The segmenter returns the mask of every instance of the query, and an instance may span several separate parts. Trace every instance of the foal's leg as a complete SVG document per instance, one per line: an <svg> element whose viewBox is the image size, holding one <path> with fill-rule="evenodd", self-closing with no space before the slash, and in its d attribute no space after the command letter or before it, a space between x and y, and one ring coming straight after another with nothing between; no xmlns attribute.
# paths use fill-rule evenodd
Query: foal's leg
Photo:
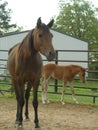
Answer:
<svg viewBox="0 0 98 130"><path fill-rule="evenodd" d="M80 104L79 103L76 98L75 96L74 87L73 88L72 83L70 83L71 93L72 91L72 97L76 104Z"/></svg>
<svg viewBox="0 0 98 130"><path fill-rule="evenodd" d="M32 102L34 109L35 114L34 112L35 116L34 114L35 117L34 119L35 127L35 128L39 128L39 124L38 115L38 97L37 93L39 84L40 81L39 80L37 84L36 82L33 86L34 86L33 89L33 100Z"/></svg>
<svg viewBox="0 0 98 130"><path fill-rule="evenodd" d="M45 81L45 79L42 84L42 103L45 104L44 92L46 87L45 83L46 85Z"/></svg>
<svg viewBox="0 0 98 130"><path fill-rule="evenodd" d="M46 101L47 102L49 103L48 96L47 95L47 91L50 78L46 79L45 81L45 78L42 84L42 102L44 105Z"/></svg>
<svg viewBox="0 0 98 130"><path fill-rule="evenodd" d="M29 118L28 114L29 116L28 108L28 102L30 94L31 86L28 82L27 87L25 94L25 100L26 98L25 105L25 115L27 121Z"/></svg>
<svg viewBox="0 0 98 130"><path fill-rule="evenodd" d="M63 87L62 91L61 100L62 105L66 104L65 103L64 100L64 96L66 89L66 83L68 82L63 82Z"/></svg>

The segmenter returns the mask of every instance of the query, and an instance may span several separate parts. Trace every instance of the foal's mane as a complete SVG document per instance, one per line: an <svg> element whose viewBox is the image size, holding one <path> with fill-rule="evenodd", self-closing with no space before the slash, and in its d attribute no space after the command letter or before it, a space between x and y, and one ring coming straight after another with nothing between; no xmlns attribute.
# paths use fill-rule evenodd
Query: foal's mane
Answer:
<svg viewBox="0 0 98 130"><path fill-rule="evenodd" d="M76 65L72 64L72 66L78 68L76 67L81 68L83 68L79 65Z"/></svg>

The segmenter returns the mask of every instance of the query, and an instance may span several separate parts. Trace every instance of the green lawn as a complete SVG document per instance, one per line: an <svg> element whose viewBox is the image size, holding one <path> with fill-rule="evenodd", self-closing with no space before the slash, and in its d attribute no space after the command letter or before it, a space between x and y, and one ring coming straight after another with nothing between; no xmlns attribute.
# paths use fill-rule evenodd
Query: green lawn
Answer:
<svg viewBox="0 0 98 130"><path fill-rule="evenodd" d="M93 82L89 81L88 83L88 81L84 84L79 81L77 81L77 80L73 82L73 86L77 86L84 87L82 88L77 88L75 87L75 94L84 94L93 95L97 95L98 97L98 82ZM80 96L76 96L76 97L80 104L89 104L93 105L98 106L98 98L96 98L96 102L97 103L93 104L93 99L92 97ZM56 94L48 93L49 100L55 102L60 102L60 100L62 89L62 82L60 81L58 81L59 84L58 89L58 93L59 93L61 94ZM3 92L4 94L3 96L0 92L0 97L3 98L1 97L6 98L12 98L14 97L15 99L15 95L14 93L12 94L7 92ZM4 84L0 84L0 90L10 90L11 86L11 85ZM65 102L70 103L74 103L73 99L72 101L72 96L70 95L65 95ZM54 80L51 80L50 85L53 85L53 86L49 86L48 88L48 92L54 92L54 85ZM39 90L40 92L38 93L39 97L39 100L41 100L41 86L39 86ZM69 85L66 90L66 93L71 93ZM2 82L6 82L10 83L11 82L8 78L6 81L2 81ZM97 88L97 91L96 89L92 90L93 89L86 89L89 88ZM31 96L30 96L31 99L33 97ZM32 95L32 91L31 94Z"/></svg>

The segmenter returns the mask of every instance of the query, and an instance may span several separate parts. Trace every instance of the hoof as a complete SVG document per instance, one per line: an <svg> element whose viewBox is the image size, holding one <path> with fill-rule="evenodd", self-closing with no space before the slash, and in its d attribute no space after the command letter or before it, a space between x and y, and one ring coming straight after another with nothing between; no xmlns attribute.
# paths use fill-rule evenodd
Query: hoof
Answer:
<svg viewBox="0 0 98 130"><path fill-rule="evenodd" d="M77 104L79 104L79 102L77 101L74 102Z"/></svg>
<svg viewBox="0 0 98 130"><path fill-rule="evenodd" d="M21 128L24 126L20 125L17 127Z"/></svg>
<svg viewBox="0 0 98 130"><path fill-rule="evenodd" d="M77 104L78 104L80 103L76 100L73 101Z"/></svg>
<svg viewBox="0 0 98 130"><path fill-rule="evenodd" d="M42 101L43 105L44 104L48 103L49 105L50 101L48 100Z"/></svg>
<svg viewBox="0 0 98 130"><path fill-rule="evenodd" d="M24 118L24 122L26 122L30 121L30 118L26 118L25 120Z"/></svg>
<svg viewBox="0 0 98 130"><path fill-rule="evenodd" d="M48 105L50 102L48 99L47 101Z"/></svg>
<svg viewBox="0 0 98 130"><path fill-rule="evenodd" d="M16 119L15 124L19 124L19 121L17 120Z"/></svg>
<svg viewBox="0 0 98 130"><path fill-rule="evenodd" d="M23 125L22 124L17 126L20 128L23 128Z"/></svg>
<svg viewBox="0 0 98 130"><path fill-rule="evenodd" d="M37 125L36 123L35 128L40 128L38 124Z"/></svg>
<svg viewBox="0 0 98 130"><path fill-rule="evenodd" d="M41 130L41 128L36 128L33 130Z"/></svg>
<svg viewBox="0 0 98 130"><path fill-rule="evenodd" d="M23 128L23 126L21 122L19 122L18 126L19 128Z"/></svg>
<svg viewBox="0 0 98 130"><path fill-rule="evenodd" d="M65 105L65 102L62 102L62 105Z"/></svg>
<svg viewBox="0 0 98 130"><path fill-rule="evenodd" d="M46 104L46 102L44 101L41 102L44 104Z"/></svg>
<svg viewBox="0 0 98 130"><path fill-rule="evenodd" d="M23 127L18 127L17 130L24 130Z"/></svg>

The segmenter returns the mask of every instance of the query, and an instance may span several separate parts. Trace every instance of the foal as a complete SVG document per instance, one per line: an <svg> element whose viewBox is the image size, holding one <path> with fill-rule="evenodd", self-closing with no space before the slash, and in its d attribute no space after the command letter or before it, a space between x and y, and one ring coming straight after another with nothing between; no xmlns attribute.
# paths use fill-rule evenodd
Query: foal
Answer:
<svg viewBox="0 0 98 130"><path fill-rule="evenodd" d="M62 104L64 104L64 94L66 89L66 85L68 81L70 84L71 91L72 93L72 97L74 101L78 104L78 102L75 97L74 90L73 85L72 87L72 82L74 78L77 74L79 75L80 79L84 84L85 82L85 73L87 68L84 68L78 65L68 65L64 66L53 64L47 64L43 66L42 75L42 76L44 79L42 85L42 101L43 103L48 102L49 102L48 100L47 93L48 85L51 78L52 78L63 81L63 87L62 91L61 100Z"/></svg>

